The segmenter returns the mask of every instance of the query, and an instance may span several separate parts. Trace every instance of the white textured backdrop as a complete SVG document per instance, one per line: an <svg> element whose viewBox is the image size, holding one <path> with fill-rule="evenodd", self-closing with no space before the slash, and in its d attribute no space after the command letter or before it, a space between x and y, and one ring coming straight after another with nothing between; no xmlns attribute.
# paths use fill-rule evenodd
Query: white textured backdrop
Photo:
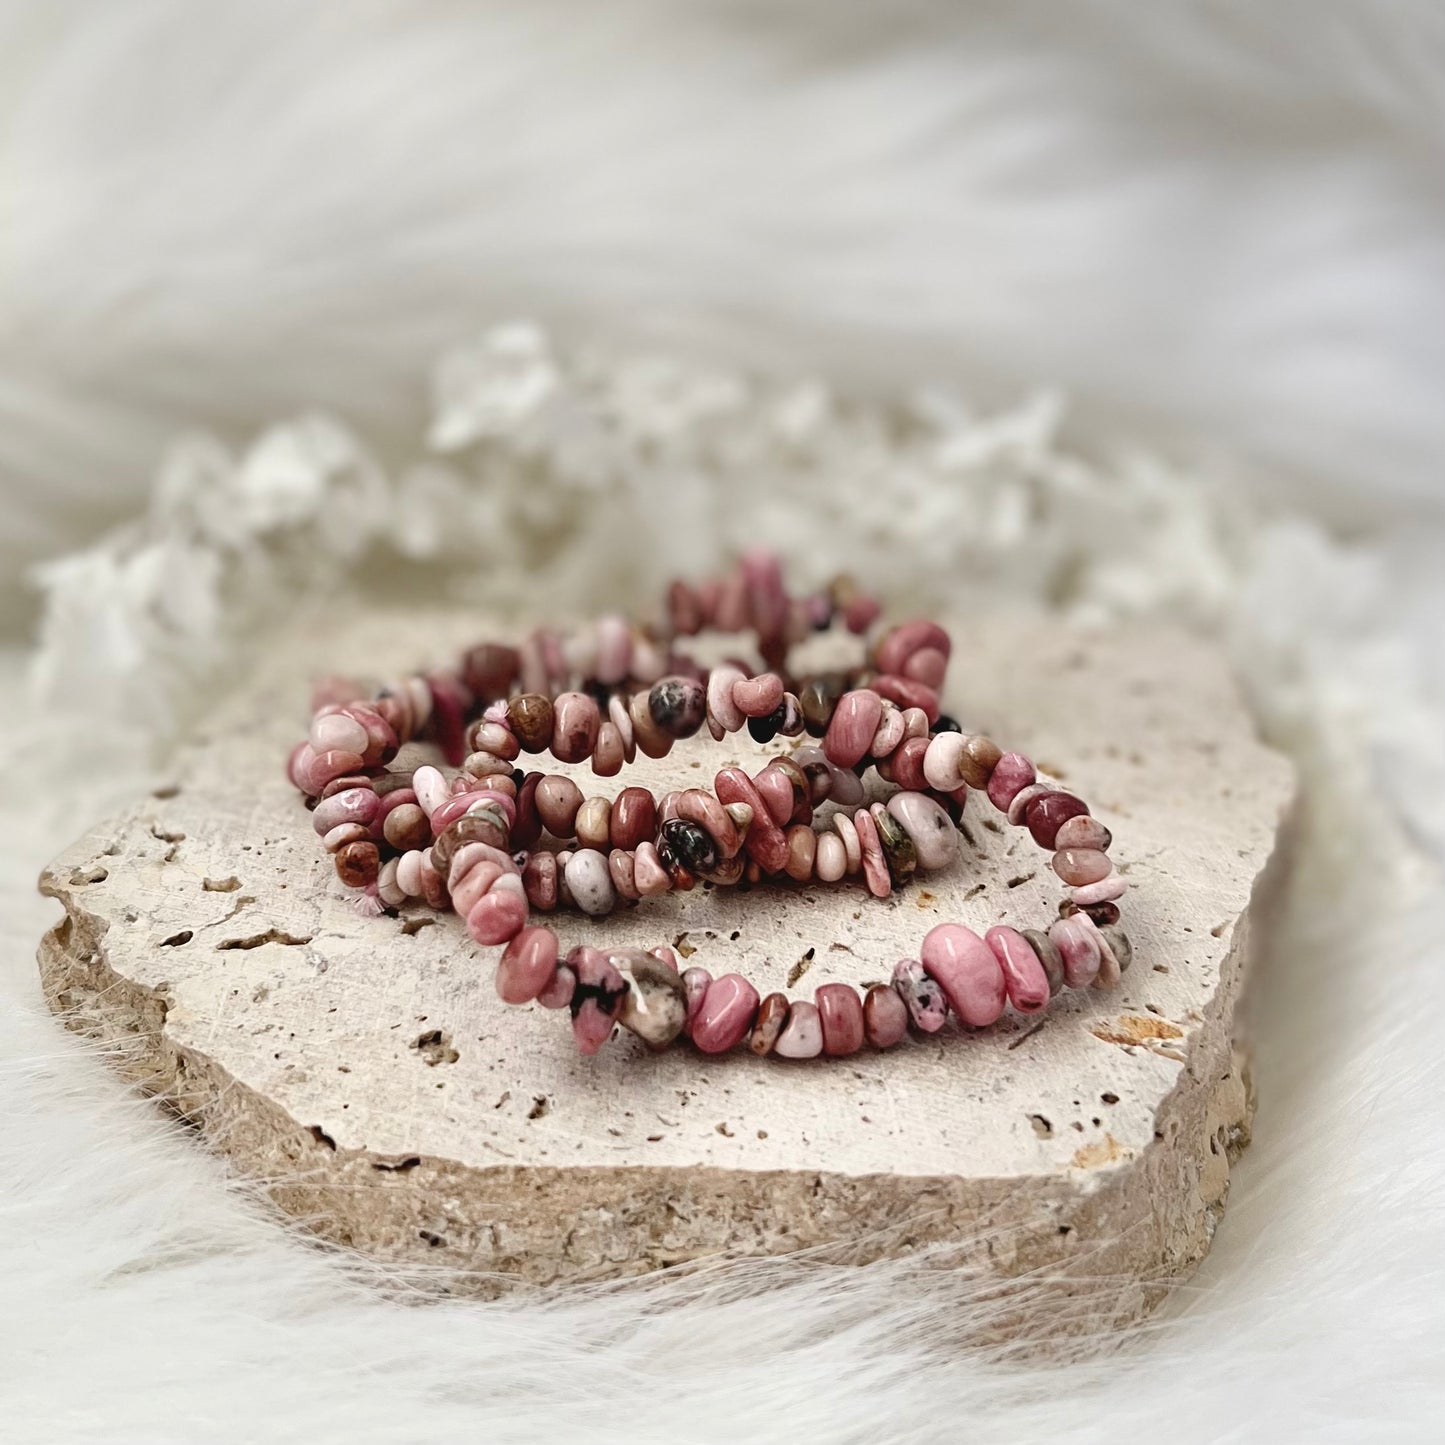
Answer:
<svg viewBox="0 0 1445 1445"><path fill-rule="evenodd" d="M0 583L12 636L34 625L21 567L84 546L47 570L39 655L6 654L1 700L17 760L5 784L0 1035L0 1437L22 1441L449 1439L580 1441L1111 1439L1165 1430L1181 1440L1435 1440L1442 1398L1445 1084L1428 1023L1441 994L1441 532L1445 26L1428 7L1279 6L1248 20L1203 7L611 5L0 5ZM1146 611L1189 619L1230 647L1269 734L1297 756L1310 782L1299 882L1257 997L1262 1111L1212 1258L1159 1327L1119 1351L1030 1372L957 1352L968 1282L880 1269L821 1279L793 1265L580 1299L415 1307L424 1282L376 1281L289 1239L40 1013L30 954L52 911L31 893L38 862L106 805L263 640L299 587L416 586L560 609L646 594L671 563L698 565L760 533L824 571L848 564L919 605L945 594L1057 608L1091 625Z"/></svg>

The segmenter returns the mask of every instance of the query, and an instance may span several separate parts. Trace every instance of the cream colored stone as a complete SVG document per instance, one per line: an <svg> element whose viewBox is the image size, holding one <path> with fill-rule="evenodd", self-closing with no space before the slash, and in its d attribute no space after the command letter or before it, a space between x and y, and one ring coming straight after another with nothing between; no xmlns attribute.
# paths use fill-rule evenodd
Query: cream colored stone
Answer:
<svg viewBox="0 0 1445 1445"><path fill-rule="evenodd" d="M1289 766L1257 741L1218 654L1194 640L1163 632L1083 637L1038 623L971 622L964 680L948 699L964 722L1024 751L1086 798L1114 833L1135 960L1117 996L1063 994L1042 1019L1010 1017L982 1036L939 1035L832 1063L701 1057L686 1046L655 1054L624 1032L590 1060L577 1057L564 1014L502 1005L491 984L495 950L472 945L460 920L410 905L401 918L360 917L282 772L287 747L305 732L306 677L318 671L384 671L435 659L487 632L472 616L371 614L332 630L303 626L248 692L220 708L167 787L89 833L48 868L41 883L67 910L40 950L45 990L71 1026L113 1042L126 1075L169 1100L281 1206L330 1237L377 1256L541 1281L608 1278L722 1252L756 1256L810 1248L856 1261L952 1243L956 1259L1004 1276L1046 1271L1057 1293L1094 1296L1119 1318L1137 1315L1203 1257L1225 1199L1231 1154L1247 1136L1250 1108L1234 1017L1268 889L1245 911L1293 792ZM603 920L561 917L562 946L593 939L615 948L673 943L681 960L807 998L825 980L881 981L937 921L1046 927L1063 892L1044 852L973 798L958 862L880 904L855 879L801 890L668 894ZM704 783L719 766L767 755L742 732L716 744L703 734L615 779L663 789Z"/></svg>

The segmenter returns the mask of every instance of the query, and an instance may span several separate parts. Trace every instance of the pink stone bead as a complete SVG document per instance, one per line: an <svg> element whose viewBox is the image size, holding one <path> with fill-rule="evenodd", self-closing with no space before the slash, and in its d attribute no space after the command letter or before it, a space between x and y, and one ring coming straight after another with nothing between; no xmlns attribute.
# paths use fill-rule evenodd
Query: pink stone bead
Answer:
<svg viewBox="0 0 1445 1445"><path fill-rule="evenodd" d="M925 736L907 737L890 758L889 762L892 780L902 789L910 791L920 791L928 786L923 764L931 741Z"/></svg>
<svg viewBox="0 0 1445 1445"><path fill-rule="evenodd" d="M608 866L611 879L616 892L623 898L633 902L641 896L635 881L635 860L633 852L615 848L608 853Z"/></svg>
<svg viewBox="0 0 1445 1445"><path fill-rule="evenodd" d="M824 1042L819 1010L813 1003L799 1000L790 1005L787 1021L771 1051L775 1056L791 1059L804 1059L818 1056L823 1052Z"/></svg>
<svg viewBox="0 0 1445 1445"><path fill-rule="evenodd" d="M664 945L649 950L652 956L656 958L675 973L679 971L676 957L672 949Z"/></svg>
<svg viewBox="0 0 1445 1445"><path fill-rule="evenodd" d="M323 836L323 846L328 853L336 853L349 843L369 841L371 837L370 830L366 825L359 823L341 823L326 832Z"/></svg>
<svg viewBox="0 0 1445 1445"><path fill-rule="evenodd" d="M600 723L597 743L592 756L592 772L599 777L614 777L620 772L626 760L622 739L615 725L608 719Z"/></svg>
<svg viewBox="0 0 1445 1445"><path fill-rule="evenodd" d="M924 712L930 724L936 722L940 714L940 701L938 692L924 683L908 678L892 674L881 674L872 680L869 687L881 697L893 702L902 709L917 707Z"/></svg>
<svg viewBox="0 0 1445 1445"><path fill-rule="evenodd" d="M1004 973L992 950L975 932L959 924L946 923L934 927L924 938L921 949L923 967L939 984L954 1011L964 1023L974 1027L985 1027L995 1022L1002 1014L1007 999Z"/></svg>
<svg viewBox="0 0 1445 1445"><path fill-rule="evenodd" d="M412 787L416 794L417 801L429 818L436 809L446 802L450 795L447 779L438 769L430 765L423 765L415 770L412 781Z"/></svg>
<svg viewBox="0 0 1445 1445"><path fill-rule="evenodd" d="M1036 772L1031 760L1016 752L1007 752L1001 756L994 768L987 787L987 793L990 800L999 811L1006 814L1016 794L1036 780Z"/></svg>
<svg viewBox="0 0 1445 1445"><path fill-rule="evenodd" d="M318 834L324 835L341 824L359 824L369 827L381 810L381 800L371 787L355 787L331 795L320 802L312 813L313 827Z"/></svg>
<svg viewBox="0 0 1445 1445"><path fill-rule="evenodd" d="M595 1054L610 1037L627 990L627 984L620 972L605 953L595 948L579 947L571 951L567 959L576 976L576 988L571 1002L574 1038L579 1053L588 1056Z"/></svg>
<svg viewBox="0 0 1445 1445"><path fill-rule="evenodd" d="M465 755L464 734L466 699L459 682L442 674L434 674L427 678L432 697L432 730L446 762L453 767L459 766Z"/></svg>
<svg viewBox="0 0 1445 1445"><path fill-rule="evenodd" d="M694 966L684 971L681 976L684 990L686 1013L685 1031L689 1032L702 1006L707 992L713 981L710 971L700 966Z"/></svg>
<svg viewBox="0 0 1445 1445"><path fill-rule="evenodd" d="M510 1004L521 1004L534 1000L549 987L557 971L558 941L555 933L546 926L525 927L510 940L499 960L495 980L496 991L503 1001Z"/></svg>
<svg viewBox="0 0 1445 1445"><path fill-rule="evenodd" d="M487 894L496 880L502 876L503 869L494 862L477 860L458 878L453 868L449 889L455 910L464 917L469 917L472 910Z"/></svg>
<svg viewBox="0 0 1445 1445"><path fill-rule="evenodd" d="M1070 895L1072 901L1082 909L1100 903L1114 901L1122 897L1127 891L1127 882L1122 876L1116 873L1096 882L1072 888Z"/></svg>
<svg viewBox="0 0 1445 1445"><path fill-rule="evenodd" d="M317 754L329 751L344 751L364 755L370 746L368 730L358 721L340 712L325 712L317 715L312 722L309 734L309 743Z"/></svg>
<svg viewBox="0 0 1445 1445"><path fill-rule="evenodd" d="M1055 853L1052 862L1053 869L1064 882L1072 886L1083 886L1102 881L1111 873L1113 865L1107 854L1092 849L1063 849Z"/></svg>
<svg viewBox="0 0 1445 1445"><path fill-rule="evenodd" d="M508 942L526 925L528 911L525 896L510 888L502 888L494 884L466 915L468 931L476 942L482 945L493 945Z"/></svg>
<svg viewBox="0 0 1445 1445"><path fill-rule="evenodd" d="M1037 955L1024 937L1015 929L1005 926L995 926L984 935L984 940L996 957L1003 971L1009 1002L1021 1013L1037 1012L1046 1007L1050 998L1048 978Z"/></svg>
<svg viewBox="0 0 1445 1445"><path fill-rule="evenodd" d="M824 736L823 747L828 760L841 768L853 768L863 759L877 730L882 713L882 700L876 692L868 689L858 689L843 694L839 700Z"/></svg>
<svg viewBox="0 0 1445 1445"><path fill-rule="evenodd" d="M815 873L820 882L831 883L841 880L845 875L847 867L846 849L841 838L833 831L820 832L817 838L815 860Z"/></svg>
<svg viewBox="0 0 1445 1445"><path fill-rule="evenodd" d="M737 1046L750 1031L760 1002L757 990L739 974L727 974L713 980L693 1021L691 1032L694 1043L705 1053L723 1053Z"/></svg>
<svg viewBox="0 0 1445 1445"><path fill-rule="evenodd" d="M892 987L903 1003L913 1027L924 1033L932 1033L940 1030L947 1021L948 1009L947 1000L938 983L928 975L919 960L903 959L895 966L892 976Z"/></svg>
<svg viewBox="0 0 1445 1445"><path fill-rule="evenodd" d="M360 771L364 765L362 756L352 751L330 750L318 753L307 744L298 754L294 762L293 779L302 790L312 796L319 796L330 781Z"/></svg>
<svg viewBox="0 0 1445 1445"><path fill-rule="evenodd" d="M706 708L710 731L716 740L721 741L723 737L742 728L747 718L734 699L732 690L738 683L746 681L746 674L736 667L723 664L712 669L708 676L706 691Z"/></svg>
<svg viewBox="0 0 1445 1445"><path fill-rule="evenodd" d="M1006 815L1008 823L1015 826L1024 825L1027 811L1033 803L1057 791L1052 784L1036 782L1020 790L1010 802Z"/></svg>
<svg viewBox="0 0 1445 1445"><path fill-rule="evenodd" d="M1086 848L1107 852L1112 842L1112 836L1109 830L1095 818L1084 814L1066 820L1058 829L1052 846L1057 849L1070 848Z"/></svg>
<svg viewBox="0 0 1445 1445"><path fill-rule="evenodd" d="M856 1052L861 1048L865 1035L863 1006L855 988L848 984L831 983L822 985L815 990L814 998L822 1029L824 1051L831 1056L842 1056Z"/></svg>
<svg viewBox="0 0 1445 1445"><path fill-rule="evenodd" d="M1064 965L1065 982L1069 988L1082 989L1092 984L1099 971L1101 957L1098 941L1077 915L1056 921L1049 929L1048 936L1059 951Z"/></svg>
<svg viewBox="0 0 1445 1445"><path fill-rule="evenodd" d="M931 649L941 654L946 661L951 654L951 640L946 632L934 622L921 619L904 623L895 627L879 642L876 653L877 670L881 673L897 674L902 672L907 659L921 649Z"/></svg>
<svg viewBox="0 0 1445 1445"><path fill-rule="evenodd" d="M738 710L747 718L759 718L766 717L776 710L783 697L784 687L781 677L775 673L767 672L752 678L743 678L734 682L732 689L732 700Z"/></svg>
<svg viewBox="0 0 1445 1445"><path fill-rule="evenodd" d="M853 816L852 821L858 837L864 879L870 893L877 898L887 898L892 892L891 878L875 821L870 812L860 808Z"/></svg>
<svg viewBox="0 0 1445 1445"><path fill-rule="evenodd" d="M596 627L597 658L595 665L595 676L597 681L607 687L615 686L627 677L631 665L632 649L631 632L625 619L615 616L606 616L598 620Z"/></svg>
<svg viewBox="0 0 1445 1445"><path fill-rule="evenodd" d="M775 874L782 871L788 860L788 843L783 831L773 820L766 804L749 777L741 768L728 767L720 770L714 779L714 793L723 804L744 803L753 808L753 819L745 841L746 851L764 872Z"/></svg>
<svg viewBox="0 0 1445 1445"><path fill-rule="evenodd" d="M1097 989L1110 991L1118 987L1121 981L1122 971L1120 964L1109 945L1107 938L1088 915L1082 912L1073 916L1071 920L1080 924L1093 940L1098 950L1100 962L1098 971L1091 986Z"/></svg>
<svg viewBox="0 0 1445 1445"><path fill-rule="evenodd" d="M902 999L895 989L887 985L875 984L869 988L863 1002L864 1029L867 1042L874 1048L882 1049L890 1047L906 1036L908 1028L908 1011Z"/></svg>
<svg viewBox="0 0 1445 1445"><path fill-rule="evenodd" d="M399 857L395 878L397 886L409 897L420 897L423 890L421 874L422 854L419 850L410 850Z"/></svg>
<svg viewBox="0 0 1445 1445"><path fill-rule="evenodd" d="M636 753L635 733L627 703L620 694L613 694L608 703L608 718L616 730L622 745L624 761L628 766L634 762Z"/></svg>
<svg viewBox="0 0 1445 1445"><path fill-rule="evenodd" d="M857 828L851 815L840 812L833 814L832 825L835 833L843 844L845 852L845 872L850 876L860 871L862 866L862 851Z"/></svg>
<svg viewBox="0 0 1445 1445"><path fill-rule="evenodd" d="M920 682L935 690L941 689L947 672L948 658L944 653L934 648L921 648L907 659L900 671L903 677Z"/></svg>
<svg viewBox="0 0 1445 1445"><path fill-rule="evenodd" d="M749 610L753 624L760 638L767 639L780 636L786 619L787 599L779 559L769 549L755 548L743 554L739 564L747 587Z"/></svg>
<svg viewBox="0 0 1445 1445"><path fill-rule="evenodd" d="M770 766L762 769L753 779L754 786L763 800L770 818L779 828L786 828L792 818L795 799L791 780L781 771Z"/></svg>
<svg viewBox="0 0 1445 1445"><path fill-rule="evenodd" d="M928 787L944 793L950 792L964 782L962 766L967 740L963 734L955 732L942 732L929 741L923 757L922 768Z"/></svg>
<svg viewBox="0 0 1445 1445"><path fill-rule="evenodd" d="M575 692L563 692L554 701L554 726L552 751L557 760L566 763L577 763L586 760L596 747L600 725L600 714L596 701L586 694Z"/></svg>

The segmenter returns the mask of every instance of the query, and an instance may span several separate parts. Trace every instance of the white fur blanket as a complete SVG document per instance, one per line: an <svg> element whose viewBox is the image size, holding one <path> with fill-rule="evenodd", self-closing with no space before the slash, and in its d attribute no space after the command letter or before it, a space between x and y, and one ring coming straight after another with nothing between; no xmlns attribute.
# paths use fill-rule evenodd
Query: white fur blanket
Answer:
<svg viewBox="0 0 1445 1445"><path fill-rule="evenodd" d="M0 1006L0 1438L19 1442L487 1439L512 1442L1104 1440L1167 1433L1180 1440L1430 1441L1440 1438L1445 1124L1432 1014L1441 997L1440 484L1443 322L1438 21L1424 8L1352 15L1328 5L1227 21L1201 6L1148 16L1121 8L541 4L522 7L0 6L7 220L0 234L0 570L13 632L30 623L20 568L138 518L49 571L39 653L7 652L0 692L15 761L3 793ZM530 585L557 611L645 593L667 569L704 563L759 530L790 543L821 572L850 565L916 604L968 590L1089 620L1162 612L1216 632L1232 650L1269 734L1298 757L1310 787L1297 886L1255 998L1261 1111L1210 1261L1151 1330L1046 1366L977 1358L953 1343L975 1300L966 1281L893 1266L822 1275L796 1262L491 1305L430 1298L445 1280L392 1280L297 1241L42 1013L31 956L53 910L32 894L38 863L125 790L302 586L405 581L525 606ZM496 539L498 518L527 545L527 581ZM642 549L650 566L623 579L612 559ZM161 449L190 430L153 489Z"/></svg>

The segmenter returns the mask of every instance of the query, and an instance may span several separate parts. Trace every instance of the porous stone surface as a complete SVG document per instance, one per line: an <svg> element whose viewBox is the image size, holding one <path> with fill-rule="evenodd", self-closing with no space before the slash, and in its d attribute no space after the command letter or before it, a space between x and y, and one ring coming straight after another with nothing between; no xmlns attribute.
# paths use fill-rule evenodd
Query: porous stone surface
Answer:
<svg viewBox="0 0 1445 1445"><path fill-rule="evenodd" d="M623 1033L592 1059L576 1055L565 1015L502 1005L491 984L495 950L472 945L458 918L412 907L396 918L359 917L282 771L287 748L304 732L309 678L338 669L373 676L451 657L462 643L507 632L460 613L370 612L337 624L305 623L214 716L162 789L87 834L46 869L40 885L66 908L39 952L45 990L67 1025L110 1042L126 1075L170 1103L282 1207L328 1237L390 1261L459 1267L475 1286L615 1277L705 1257L811 1251L855 1262L948 1244L948 1258L1002 1277L1045 1279L1074 1297L1106 1289L1113 1318L1137 1316L1203 1257L1225 1201L1232 1158L1247 1138L1252 1104L1235 1011L1286 857L1277 846L1294 789L1290 766L1257 740L1220 655L1201 641L1162 630L1082 635L1043 621L969 618L945 705L1079 791L1114 832L1135 959L1118 994L1063 994L1041 1020L1010 1015L982 1033L955 1030L829 1063L704 1057L684 1045L657 1056ZM805 996L826 980L879 981L939 921L1034 926L1054 916L1063 889L1025 830L1001 828L985 799L970 799L958 864L881 903L856 883L670 894L604 920L558 915L563 945L600 936L621 946L669 943L690 963ZM705 734L607 781L571 767L585 793L686 786L789 746Z"/></svg>

